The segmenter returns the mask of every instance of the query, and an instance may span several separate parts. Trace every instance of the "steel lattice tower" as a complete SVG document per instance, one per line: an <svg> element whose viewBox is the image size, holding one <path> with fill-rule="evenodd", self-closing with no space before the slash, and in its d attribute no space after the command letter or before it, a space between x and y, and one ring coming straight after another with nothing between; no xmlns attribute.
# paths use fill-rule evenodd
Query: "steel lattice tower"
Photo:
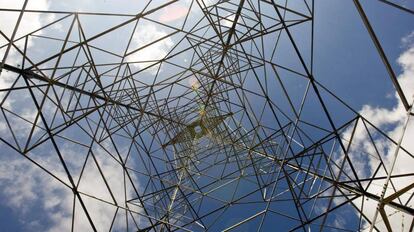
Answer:
<svg viewBox="0 0 414 232"><path fill-rule="evenodd" d="M87 224L91 231L267 231L271 229L286 231L323 231L394 230L395 220L402 217L405 231L413 231L414 221L414 169L397 172L393 168L398 159L412 161L414 152L402 147L403 133L395 140L319 82L313 71L314 56L314 0L283 1L265 0L176 1L140 1L140 10L134 14L119 12L96 12L30 9L26 0L20 9L0 9L0 14L17 16L11 35L1 31L1 78L7 79L8 86L0 89L1 122L6 132L1 134L1 148L19 155L44 173L72 197L71 222L67 229L75 230L78 224ZM404 92L360 0L353 0L354 9L378 54L407 114L404 131L413 115L412 104ZM161 11L174 9L178 4L184 4L188 9L183 17L170 21L157 20ZM47 22L37 28L22 29L25 18L35 14L52 15ZM141 33L153 33L149 28L162 28L164 33L136 44L134 38ZM414 11L386 0L377 0L379 4L412 16ZM146 61L146 48L165 46L167 52ZM338 226L331 222L336 219L349 216L352 223ZM87 187L91 177L103 190ZM362 145L356 140L360 134L370 138ZM110 212L110 221L102 222L103 211ZM369 163L374 169L365 172L361 163ZM384 143L390 146L392 157L383 147ZM26 111L35 112L28 117Z"/></svg>

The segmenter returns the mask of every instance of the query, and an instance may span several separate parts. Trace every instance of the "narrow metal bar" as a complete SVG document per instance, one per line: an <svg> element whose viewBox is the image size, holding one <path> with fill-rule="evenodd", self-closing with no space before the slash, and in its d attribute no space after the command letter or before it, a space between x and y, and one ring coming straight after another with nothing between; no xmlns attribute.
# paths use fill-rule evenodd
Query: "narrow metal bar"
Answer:
<svg viewBox="0 0 414 232"><path fill-rule="evenodd" d="M410 106L404 93L397 79L397 77L394 71L393 70L391 65L381 45L381 44L376 35L367 16L366 15L364 10L359 1L360 0L353 0L354 4L355 5L362 20L371 38L371 39L375 46L387 71L392 82L404 106L407 111L409 110Z"/></svg>
<svg viewBox="0 0 414 232"><path fill-rule="evenodd" d="M11 48L14 41L14 37L15 37L20 24L22 18L24 13L25 13L25 9L27 5L28 1L29 0L25 0L25 1L20 12L19 16L13 31L12 34L11 39L10 37L9 43L7 47L1 62L0 67L0 75L2 71ZM4 36L6 37L5 34Z"/></svg>
<svg viewBox="0 0 414 232"><path fill-rule="evenodd" d="M406 116L407 116L406 120L402 129L401 135L396 148L393 155L390 169L388 173L387 178L383 186L383 189L380 197L378 203L377 210L376 210L372 220L372 223L370 227L369 231L372 232L378 216L378 213L382 210L383 210L385 202L386 197L385 199L386 192L388 188L388 184L390 183L392 173L396 163L398 156L406 130L407 130L410 119L411 108L414 103L414 99L412 104L407 111ZM383 217L384 221L388 219L384 218Z"/></svg>

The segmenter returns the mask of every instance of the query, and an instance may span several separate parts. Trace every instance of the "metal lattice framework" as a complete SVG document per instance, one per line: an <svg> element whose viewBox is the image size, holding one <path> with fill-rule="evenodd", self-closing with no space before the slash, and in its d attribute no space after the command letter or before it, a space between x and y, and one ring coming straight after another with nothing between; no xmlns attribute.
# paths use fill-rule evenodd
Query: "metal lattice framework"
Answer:
<svg viewBox="0 0 414 232"><path fill-rule="evenodd" d="M1 31L1 78L7 79L8 86L0 90L1 121L7 131L0 137L2 149L20 155L35 165L72 196L71 224L67 228L75 231L78 223L87 224L92 231L124 230L131 231L268 231L277 228L284 231L322 231L393 230L396 214L410 221L404 228L412 231L414 223L413 190L413 169L400 172L393 170L397 159L413 160L413 152L401 146L402 139L394 140L322 85L313 74L314 4L313 0L289 1L259 0L221 1L140 1L140 10L134 14L120 13L80 12L29 9L27 0L20 9L0 9L0 14L18 16L11 35ZM353 4L382 61L407 113L405 128L413 114L412 105L399 84L395 73L360 2L355 0ZM22 32L22 23L31 15L53 15L45 25ZM160 12L174 9L178 4L186 5L186 14L179 19L166 22L158 19ZM139 44L134 42L136 37L154 27L162 29L163 33ZM152 60L145 60L147 50L158 46L166 46L168 51ZM397 9L404 14L414 15L412 10L388 1L380 0L378 4ZM89 176L103 188L102 192L87 187ZM331 222L340 217L351 218L352 223L337 225ZM110 220L102 224L103 207L111 215ZM363 145L357 139L361 134L368 138ZM373 170L364 171L369 162ZM385 143L390 150L383 149Z"/></svg>

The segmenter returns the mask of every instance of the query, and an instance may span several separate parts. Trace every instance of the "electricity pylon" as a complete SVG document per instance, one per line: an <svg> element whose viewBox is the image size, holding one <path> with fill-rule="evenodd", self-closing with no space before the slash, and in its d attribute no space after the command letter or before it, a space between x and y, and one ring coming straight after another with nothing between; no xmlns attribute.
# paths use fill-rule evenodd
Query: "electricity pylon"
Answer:
<svg viewBox="0 0 414 232"><path fill-rule="evenodd" d="M356 0L350 1L357 17L367 34L377 54L406 114L402 132L395 139L389 135L389 128L381 128L370 122L323 84L314 72L315 25L315 6L316 0L280 1L268 0L146 1L104 10L95 8L75 12L53 2L50 9L34 9L26 0L19 9L0 8L0 18L9 17L15 19L13 25L0 24L1 77L0 84L0 149L30 163L61 188L56 197L74 207L62 211L69 219L68 230L80 230L86 225L90 231L329 231L397 230L412 231L414 226L413 187L414 170L400 167L414 163L414 152L404 147L404 134L413 115L412 104L403 89L365 10L367 6ZM378 0L373 3L412 16L413 10L390 1Z"/></svg>

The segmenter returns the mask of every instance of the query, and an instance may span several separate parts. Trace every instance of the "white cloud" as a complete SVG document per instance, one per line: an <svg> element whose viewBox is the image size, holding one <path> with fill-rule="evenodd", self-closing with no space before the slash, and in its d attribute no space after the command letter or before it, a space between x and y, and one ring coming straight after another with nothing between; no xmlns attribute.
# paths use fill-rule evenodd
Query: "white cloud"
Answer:
<svg viewBox="0 0 414 232"><path fill-rule="evenodd" d="M43 15L31 13L25 13L23 16L14 39L16 39L42 27L45 21L50 21L54 18L54 14ZM1 12L0 17L1 24L0 25L0 29L10 40L20 12ZM17 77L14 73L2 70L0 77L0 89L4 89L11 88L13 83ZM19 107L14 107L17 105L16 101L24 101L30 95L19 95L18 98L12 96L7 98L2 107L6 108L12 111ZM15 66L20 64L22 57L12 46L6 59L6 63ZM49 2L46 0L38 0L34 1L29 1L25 9L38 9L45 10L49 8ZM0 0L0 7L4 8L21 9L24 1L18 1ZM21 117L29 116L29 120L35 116L34 112L28 112L27 109ZM0 121L0 132L7 132L5 123ZM33 46L33 41L32 37L28 37L28 41L27 46L28 48ZM3 90L0 94L0 102L2 102L7 93ZM0 58L2 61L6 51L6 46L0 52ZM0 45L5 45L7 40L0 36ZM15 44L18 46L23 47L24 41L21 40ZM38 31L38 35L42 34L42 31Z"/></svg>
<svg viewBox="0 0 414 232"><path fill-rule="evenodd" d="M2 157L0 160L0 181L1 193L5 199L4 203L16 210L24 226L30 226L35 223L41 231L70 231L72 219L73 195L72 191L31 163L22 157L17 157L9 159ZM96 156L101 169L104 174L117 202L120 206L125 207L124 191L123 184L123 169L121 165L113 160L102 148L97 148L93 150ZM93 157L89 157L89 161L80 181L79 190L80 191L112 203L112 199L107 197L109 193L92 158ZM115 207L88 197L82 195L82 198L91 217L98 231L108 231L115 212ZM83 159L76 158L81 156L73 147L66 145L63 152L68 161L68 165L74 167L81 168L83 164ZM77 202L75 217L75 231L91 231L87 218L83 215L81 206ZM61 169L57 168L61 165L56 163L47 167L47 169L58 176L66 176ZM113 228L125 229L124 218L115 224ZM50 162L51 156L56 155L52 153L48 154L43 154L44 163ZM117 217L124 217L123 210L119 210ZM34 214L33 207L40 207L40 211ZM127 198L131 198L131 191L127 191ZM112 153L116 152L108 147L106 149ZM43 219L40 219L38 215L42 215Z"/></svg>
<svg viewBox="0 0 414 232"><path fill-rule="evenodd" d="M20 158L6 160L2 157L0 164L0 185L2 189L1 192L4 198L4 203L15 210L20 215L19 219L25 226L34 223L39 224L36 219L29 220L24 218L32 215L32 207L34 207L39 202L46 218L50 218L54 224L55 223L52 216L65 215L70 216L70 211L71 203L70 199L71 193L60 184L53 180L27 160ZM71 227L66 218L60 217L61 223L69 227ZM58 213L57 215L50 209L54 208Z"/></svg>
<svg viewBox="0 0 414 232"><path fill-rule="evenodd" d="M174 44L173 40L169 37L166 38L148 46L138 51L133 53L127 57L127 62L141 62L132 64L140 69L146 68L156 62L144 62L149 61L159 60L165 57L173 46ZM168 34L156 25L144 22L145 23L139 23L137 28L133 36L132 41L132 48L129 50L134 50L146 46L154 41L160 39ZM157 72L159 65L154 65L154 66L146 70L152 74L154 74Z"/></svg>
<svg viewBox="0 0 414 232"><path fill-rule="evenodd" d="M19 27L16 34L15 39L23 36L33 31L42 27L47 22L49 22L55 18L55 14L24 13L19 25ZM20 13L21 12L1 12L1 19L0 30L8 36L10 40L18 18ZM26 9L45 10L49 9L50 3L46 0L39 0L33 1L33 0L28 2ZM21 9L24 1L18 1L0 0L0 8L4 8ZM28 47L32 46L32 39L30 36L28 42ZM1 37L0 44L3 45L7 41ZM38 35L42 34L42 30L36 33ZM12 56L14 54L9 54Z"/></svg>
<svg viewBox="0 0 414 232"><path fill-rule="evenodd" d="M364 105L359 113L379 128L385 131L390 137L396 141L401 137L404 125L407 118L407 113L396 92L393 97L399 102L394 107L390 109L382 107L377 107L369 105ZM363 177L372 175L380 162L361 121L356 130L355 136L352 142L354 150L350 154L350 158L353 160L359 175ZM402 68L402 72L398 77L399 82L402 87L404 92L410 103L413 101L414 89L414 47L412 43L407 50L399 57L398 62ZM390 170L396 147L393 143L383 137L377 137L373 136L376 145L387 169ZM386 206L386 212L389 217L391 225L395 231L408 231L412 220L411 216L395 210ZM412 168L414 165L414 159L408 156L404 151L400 150L394 167L393 174L412 173ZM414 154L414 121L412 115L403 139L402 146L410 152ZM371 219L373 218L378 202L372 200L364 201L364 213ZM407 178L394 179L393 183L397 190L407 186L414 182L414 178L409 177ZM368 190L370 192L380 196L385 180L379 180L372 183ZM385 226L380 215L378 215L376 226L381 230L386 230ZM412 190L400 197L406 200L413 191ZM377 176L387 176L382 168L377 174ZM387 191L387 196L394 192L390 185ZM350 138L351 128L344 135L345 138ZM355 201L356 205L362 205L362 198ZM369 225L365 223L365 228L369 230ZM413 200L410 200L412 208L414 205ZM409 39L402 39L407 42Z"/></svg>
<svg viewBox="0 0 414 232"><path fill-rule="evenodd" d="M229 14L229 15L225 17L225 18L221 20L221 25L227 28L231 28L234 22L235 18L235 14Z"/></svg>
<svg viewBox="0 0 414 232"><path fill-rule="evenodd" d="M73 200L73 192L23 157L16 155L12 157L3 155L0 158L0 193L3 197L1 203L13 208L21 221L30 231L69 231L71 227ZM101 168L119 205L124 207L123 170L122 166L106 154L103 149L95 148L94 150ZM108 230L116 208L83 195L83 200L99 231ZM37 112L33 105L27 106L30 94L10 94L2 107L7 109L33 123ZM96 167L85 170L79 190L97 197L103 197L109 194L103 181L96 181L100 174L95 164L90 163ZM65 174L53 151L37 151L29 155L48 170L66 181ZM25 13L20 24L18 32L15 38L29 33L44 25L45 20L50 21L55 16ZM1 12L0 17L0 29L10 38L19 14ZM25 123L16 117L8 116L9 121L12 125L15 133L22 136L23 140L33 126L29 123ZM83 163L82 159L78 159L79 154L65 143L66 148L61 150L70 166L79 168ZM90 231L90 226L85 216L81 213L82 209L77 202L75 221L75 231ZM18 75L4 70L1 74L0 81L0 89L10 88ZM34 9L47 10L50 6L48 0L29 1L27 8ZM20 9L23 5L23 1L0 0L0 7ZM12 48L5 63L16 66L21 60L21 56ZM0 122L0 136L5 139L11 136L3 119ZM47 115L53 115L53 110L46 105L42 112ZM34 40L29 36L28 47L34 46ZM5 92L0 92L0 102L5 98ZM122 229L126 225L117 223L115 227ZM124 211L120 209L118 216L122 215ZM5 147L1 145L0 149L4 151ZM0 51L4 55L5 48ZM106 148L111 152L115 153L112 149ZM0 40L4 44L6 40ZM110 202L113 200L104 198ZM36 208L36 213L32 210Z"/></svg>
<svg viewBox="0 0 414 232"><path fill-rule="evenodd" d="M408 47L412 46L414 43L414 31L412 32L406 36L401 39L401 42L403 46Z"/></svg>

